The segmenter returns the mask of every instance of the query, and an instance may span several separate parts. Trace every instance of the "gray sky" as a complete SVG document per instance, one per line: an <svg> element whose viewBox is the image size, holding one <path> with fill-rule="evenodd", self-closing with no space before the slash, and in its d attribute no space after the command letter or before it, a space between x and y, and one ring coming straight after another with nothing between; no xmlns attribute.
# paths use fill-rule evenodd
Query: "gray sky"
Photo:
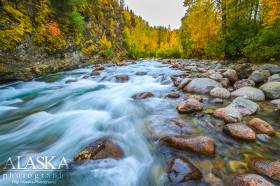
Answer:
<svg viewBox="0 0 280 186"><path fill-rule="evenodd" d="M184 15L185 13L185 9L183 5L184 0L125 0L126 5L136 13L134 14L141 16L144 20L148 21L150 25L154 26L166 26L170 25L172 29L173 28L179 28L181 24L181 19Z"/></svg>

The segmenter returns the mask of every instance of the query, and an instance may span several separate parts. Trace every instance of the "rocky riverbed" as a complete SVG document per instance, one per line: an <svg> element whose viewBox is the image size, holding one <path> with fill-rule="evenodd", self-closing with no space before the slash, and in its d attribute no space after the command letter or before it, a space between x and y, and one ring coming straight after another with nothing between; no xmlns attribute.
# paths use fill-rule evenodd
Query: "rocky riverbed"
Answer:
<svg viewBox="0 0 280 186"><path fill-rule="evenodd" d="M259 65L241 64L232 64L221 61L199 60L167 60L128 62L120 66L99 64L87 68L54 74L36 79L31 82L20 82L1 86L0 93L4 96L0 99L1 105L1 116L5 116L0 122L1 163L10 153L17 154L31 153L32 154L64 154L71 160L73 168L69 177L59 181L59 185L124 185L242 185L263 186L280 184L280 77L280 66L272 64ZM35 131L42 131L32 139ZM34 138L41 144L36 144ZM13 146L15 150L8 150Z"/></svg>

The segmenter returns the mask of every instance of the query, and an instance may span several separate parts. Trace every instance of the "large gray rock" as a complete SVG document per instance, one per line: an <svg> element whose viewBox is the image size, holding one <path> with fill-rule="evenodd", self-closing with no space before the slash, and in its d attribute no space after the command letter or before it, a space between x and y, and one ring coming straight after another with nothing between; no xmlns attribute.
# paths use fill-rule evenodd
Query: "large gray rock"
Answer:
<svg viewBox="0 0 280 186"><path fill-rule="evenodd" d="M261 83L267 80L270 75L270 72L267 70L257 70L255 71L250 75L249 79L253 80L255 83Z"/></svg>
<svg viewBox="0 0 280 186"><path fill-rule="evenodd" d="M218 87L222 88L222 85L216 81L208 78L196 78L192 80L184 89L185 90L188 92L197 93L205 94L209 93L211 89Z"/></svg>
<svg viewBox="0 0 280 186"><path fill-rule="evenodd" d="M268 78L268 81L271 81L280 82L280 74L275 74L271 76Z"/></svg>
<svg viewBox="0 0 280 186"><path fill-rule="evenodd" d="M242 97L255 101L261 101L265 100L265 96L263 92L259 89L252 87L244 87L242 88L241 88L231 93L231 96L236 97Z"/></svg>
<svg viewBox="0 0 280 186"><path fill-rule="evenodd" d="M230 93L227 89L223 88L222 88L216 87L218 88L215 88L210 91L210 95L213 97L222 98L226 99L230 97Z"/></svg>
<svg viewBox="0 0 280 186"><path fill-rule="evenodd" d="M236 82L235 83L233 87L235 88L233 89L239 89L245 87L254 87L255 86L255 82L249 79L243 79L241 80L240 80Z"/></svg>
<svg viewBox="0 0 280 186"><path fill-rule="evenodd" d="M280 97L280 82L268 82L266 83L259 88L264 92L266 97L270 99L279 99Z"/></svg>
<svg viewBox="0 0 280 186"><path fill-rule="evenodd" d="M224 126L223 131L227 134L231 136L236 139L252 141L255 141L256 139L256 134L251 128L246 125L242 123L234 123L232 124L228 124Z"/></svg>
<svg viewBox="0 0 280 186"><path fill-rule="evenodd" d="M251 115L259 111L260 109L260 108L258 104L254 102L249 100L242 97L239 97L235 98L231 104L226 107L232 107L239 111L242 115L246 116L247 115Z"/></svg>
<svg viewBox="0 0 280 186"><path fill-rule="evenodd" d="M224 108L220 108L214 111L213 115L216 117L223 119L226 123L234 123L241 122L242 118L242 115L236 108L232 107L226 107Z"/></svg>
<svg viewBox="0 0 280 186"><path fill-rule="evenodd" d="M280 66L279 65L271 64L264 64L261 68L261 69L270 71L271 74L275 74L280 73Z"/></svg>

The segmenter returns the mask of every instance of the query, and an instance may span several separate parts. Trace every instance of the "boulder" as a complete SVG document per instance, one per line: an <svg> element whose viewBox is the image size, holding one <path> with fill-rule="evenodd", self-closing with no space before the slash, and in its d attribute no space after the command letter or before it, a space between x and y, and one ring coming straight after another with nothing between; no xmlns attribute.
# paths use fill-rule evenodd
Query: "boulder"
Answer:
<svg viewBox="0 0 280 186"><path fill-rule="evenodd" d="M228 88L230 86L230 82L228 78L223 78L219 80L219 81L223 87Z"/></svg>
<svg viewBox="0 0 280 186"><path fill-rule="evenodd" d="M175 92L172 92L168 93L167 97L170 98L179 98L180 96L180 94Z"/></svg>
<svg viewBox="0 0 280 186"><path fill-rule="evenodd" d="M280 82L280 74L275 74L271 76L268 78L268 81L271 81Z"/></svg>
<svg viewBox="0 0 280 186"><path fill-rule="evenodd" d="M198 168L195 167L187 158L183 157L177 157L179 158L174 158L169 161L168 170L167 169L168 178L172 184L177 184L194 180L198 180L202 178L202 175Z"/></svg>
<svg viewBox="0 0 280 186"><path fill-rule="evenodd" d="M179 89L184 89L185 86L193 80L190 78L184 78L180 83L178 86Z"/></svg>
<svg viewBox="0 0 280 186"><path fill-rule="evenodd" d="M238 80L238 76L235 70L231 69L227 69L229 70L226 70L223 74L224 77L227 78L232 82L234 82Z"/></svg>
<svg viewBox="0 0 280 186"><path fill-rule="evenodd" d="M218 87L222 88L222 85L218 82L214 80L207 78L195 78L186 86L184 90L188 91L186 92L197 93L206 94L210 92L211 89Z"/></svg>
<svg viewBox="0 0 280 186"><path fill-rule="evenodd" d="M272 139L271 138L271 137L265 134L257 134L256 136L259 141L263 142L267 142Z"/></svg>
<svg viewBox="0 0 280 186"><path fill-rule="evenodd" d="M103 66L100 64L96 64L94 70L92 71L101 71L105 69L104 66Z"/></svg>
<svg viewBox="0 0 280 186"><path fill-rule="evenodd" d="M228 123L234 123L241 122L242 118L242 114L236 109L232 107L227 107L223 108L220 108L214 111L213 115L216 117L224 119L225 122Z"/></svg>
<svg viewBox="0 0 280 186"><path fill-rule="evenodd" d="M121 83L126 82L129 80L129 76L125 74L120 74L115 76L116 81Z"/></svg>
<svg viewBox="0 0 280 186"><path fill-rule="evenodd" d="M279 65L271 64L265 64L261 66L261 69L266 70L268 70L271 74L275 74L280 73L280 66Z"/></svg>
<svg viewBox="0 0 280 186"><path fill-rule="evenodd" d="M230 97L230 93L227 89L223 88L215 88L211 90L210 93L211 96L214 97L226 99Z"/></svg>
<svg viewBox="0 0 280 186"><path fill-rule="evenodd" d="M250 167L258 173L261 174L265 175L275 180L280 181L280 161L274 161L266 159L258 158L257 158L250 161Z"/></svg>
<svg viewBox="0 0 280 186"><path fill-rule="evenodd" d="M135 100L148 99L146 98L153 97L154 96L152 92L141 92L143 93L138 93L133 95L132 98Z"/></svg>
<svg viewBox="0 0 280 186"><path fill-rule="evenodd" d="M220 73L213 73L209 75L209 78L217 81L221 80L223 77Z"/></svg>
<svg viewBox="0 0 280 186"><path fill-rule="evenodd" d="M246 125L242 123L231 123L233 124L228 124L223 127L223 132L231 136L236 139L251 141L255 141L256 139L256 134L251 128Z"/></svg>
<svg viewBox="0 0 280 186"><path fill-rule="evenodd" d="M231 93L231 96L236 97L242 97L255 101L261 101L265 100L265 96L263 92L259 89L252 87L245 87L238 89Z"/></svg>
<svg viewBox="0 0 280 186"><path fill-rule="evenodd" d="M280 97L280 82L268 82L266 83L259 88L264 92L266 97L270 99L279 99Z"/></svg>
<svg viewBox="0 0 280 186"><path fill-rule="evenodd" d="M261 83L267 80L270 75L270 72L267 70L257 70L255 71L250 75L249 79L253 80L255 83Z"/></svg>
<svg viewBox="0 0 280 186"><path fill-rule="evenodd" d="M276 107L276 109L280 110L280 99L275 99L277 100L272 100L270 103Z"/></svg>
<svg viewBox="0 0 280 186"><path fill-rule="evenodd" d="M178 104L176 108L179 113L188 113L202 111L203 109L203 104L196 99L192 98L188 98L188 99L184 101L179 104Z"/></svg>
<svg viewBox="0 0 280 186"><path fill-rule="evenodd" d="M105 138L105 137L95 141L92 143L78 154L79 155L74 158L75 161L89 160L108 159L106 158L117 159L121 159L124 155L124 153L120 146L114 141L110 138Z"/></svg>
<svg viewBox="0 0 280 186"><path fill-rule="evenodd" d="M215 153L215 144L213 139L209 137L205 136L197 136L193 137L183 136L165 136L160 139L160 142L176 149L181 150L190 151L199 154L209 155Z"/></svg>
<svg viewBox="0 0 280 186"><path fill-rule="evenodd" d="M233 89L239 89L245 87L254 87L255 86L255 82L253 80L247 79L241 79L243 80L236 81L233 87L235 88Z"/></svg>
<svg viewBox="0 0 280 186"><path fill-rule="evenodd" d="M245 115L250 115L254 114L260 110L260 108L258 104L254 102L249 100L242 97L238 97L233 100L233 102L227 107L232 107L238 110L242 115L247 116Z"/></svg>
<svg viewBox="0 0 280 186"><path fill-rule="evenodd" d="M97 76L101 74L101 72L99 71L93 71L91 74L91 76Z"/></svg>
<svg viewBox="0 0 280 186"><path fill-rule="evenodd" d="M236 174L238 175L231 176L225 181L225 185L228 186L274 186L274 185L261 176L256 174Z"/></svg>
<svg viewBox="0 0 280 186"><path fill-rule="evenodd" d="M140 71L138 72L136 72L135 75L142 76L146 75L147 73L148 72Z"/></svg>
<svg viewBox="0 0 280 186"><path fill-rule="evenodd" d="M248 122L248 126L253 129L256 133L261 134L266 134L270 136L275 136L276 134L275 130L273 128L270 124L263 120L259 118L255 118L253 119Z"/></svg>
<svg viewBox="0 0 280 186"><path fill-rule="evenodd" d="M251 65L249 63L246 63L242 64L236 64L234 67L234 68L236 71L238 75L239 79L245 79L249 77L253 71Z"/></svg>

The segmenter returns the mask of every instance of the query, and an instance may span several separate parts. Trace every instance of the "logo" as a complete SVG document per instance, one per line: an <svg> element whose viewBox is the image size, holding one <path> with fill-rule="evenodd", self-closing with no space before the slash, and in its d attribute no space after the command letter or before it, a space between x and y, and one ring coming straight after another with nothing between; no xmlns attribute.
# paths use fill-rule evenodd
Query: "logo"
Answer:
<svg viewBox="0 0 280 186"><path fill-rule="evenodd" d="M40 156L36 157L28 156L30 157L19 156L14 157L9 157L5 163L0 170L0 176L1 180L0 181L5 183L10 182L14 184L55 184L59 181L66 177L66 173L70 171L69 164L67 160L63 155L63 157L49 156Z"/></svg>

